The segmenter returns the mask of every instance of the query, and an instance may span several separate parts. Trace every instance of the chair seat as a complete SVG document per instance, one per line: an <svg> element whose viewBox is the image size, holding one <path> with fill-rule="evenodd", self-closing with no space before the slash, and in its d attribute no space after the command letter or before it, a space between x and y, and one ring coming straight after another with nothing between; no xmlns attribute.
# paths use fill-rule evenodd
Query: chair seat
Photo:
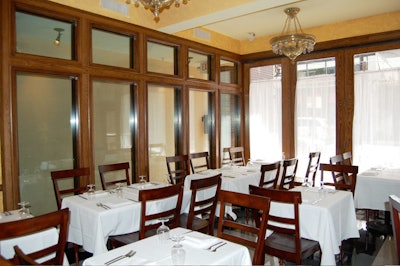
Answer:
<svg viewBox="0 0 400 266"><path fill-rule="evenodd" d="M197 217L194 217L192 228L192 230L201 232L205 233L209 233L208 232L209 221L208 220ZM187 226L189 215L186 213L184 213L180 215L180 226L186 228L187 228Z"/></svg>
<svg viewBox="0 0 400 266"><path fill-rule="evenodd" d="M139 232L140 231L126 234L119 235L109 237L109 243L113 249L119 247L135 242L139 240ZM147 237L158 234L157 233L157 229L152 229L145 232L146 236Z"/></svg>
<svg viewBox="0 0 400 266"><path fill-rule="evenodd" d="M279 255L282 250L289 253L293 253L294 257L296 253L295 236L291 236L286 234L278 233L274 232L266 239L265 244L265 248L267 253L273 255L275 249ZM316 252L320 250L320 247L318 241L308 240L310 239L300 238L301 246L301 258L306 258L312 255Z"/></svg>

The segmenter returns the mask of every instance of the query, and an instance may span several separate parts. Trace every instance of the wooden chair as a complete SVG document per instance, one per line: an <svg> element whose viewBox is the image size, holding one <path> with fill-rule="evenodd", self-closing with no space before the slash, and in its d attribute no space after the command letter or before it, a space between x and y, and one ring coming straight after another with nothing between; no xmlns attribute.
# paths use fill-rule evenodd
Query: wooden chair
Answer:
<svg viewBox="0 0 400 266"><path fill-rule="evenodd" d="M279 178L281 162L279 161L274 163L263 165L262 164L260 169L261 175L259 185L261 187L276 189ZM267 181L265 181L265 174L274 171L276 171L274 175L274 178Z"/></svg>
<svg viewBox="0 0 400 266"><path fill-rule="evenodd" d="M53 171L51 172L51 176L57 203L58 209L61 209L62 198L66 196L70 196L76 194L80 194L85 192L90 181L90 168L75 168L77 169L72 169ZM75 262L77 266L79 262L79 246L74 243L70 243L74 249L75 257Z"/></svg>
<svg viewBox="0 0 400 266"><path fill-rule="evenodd" d="M389 198L390 207L391 211L392 219L393 235L394 237L397 254L398 263L400 263L400 199L398 196L394 195L390 195Z"/></svg>
<svg viewBox="0 0 400 266"><path fill-rule="evenodd" d="M337 154L337 155L330 157L330 164L343 164L344 162L343 154Z"/></svg>
<svg viewBox="0 0 400 266"><path fill-rule="evenodd" d="M0 254L0 265L5 266L15 266L16 264L9 260L8 260L5 258Z"/></svg>
<svg viewBox="0 0 400 266"><path fill-rule="evenodd" d="M190 188L192 192L191 197L191 202L188 214L184 213L180 215L180 226L189 229L202 232L210 235L214 235L214 226L215 214L217 203L217 197L220 190L221 184L221 174L218 174L211 177L199 179L191 180ZM215 191L213 194L210 190ZM197 196L201 193L201 197Z"/></svg>
<svg viewBox="0 0 400 266"><path fill-rule="evenodd" d="M220 212L218 222L217 236L224 239L247 246L254 248L253 265L263 265L265 257L264 252L264 244L266 232L266 227L270 205L270 201L268 198L259 196L221 190L218 196L218 199L220 203ZM250 224L240 223L239 220L234 221L229 219L225 219L225 206L228 204L239 206L246 208L252 208L254 212L261 212L260 228Z"/></svg>
<svg viewBox="0 0 400 266"><path fill-rule="evenodd" d="M301 265L301 261L319 251L321 251L318 241L301 238L300 234L299 211L299 206L302 202L301 192L278 190L272 190L249 185L250 194L270 198L272 205L275 202L283 203L293 205L293 215L283 214L285 215L272 214L270 211L267 223L267 229L272 230L272 234L265 239L265 252L272 256L278 257L281 261L284 260L295 262L296 265Z"/></svg>
<svg viewBox="0 0 400 266"><path fill-rule="evenodd" d="M180 226L180 216L183 194L183 186L179 184L153 189L139 190L139 200L141 203L141 209L140 228L139 232L135 232L127 234L112 236L109 237L110 243L112 248L122 246L156 234L156 230L161 224L161 222L153 223L159 219L168 217L168 222L166 223L171 229ZM177 197L176 204L169 209L156 210L149 213L148 208L149 202L165 199L172 197Z"/></svg>
<svg viewBox="0 0 400 266"><path fill-rule="evenodd" d="M315 178L318 171L318 165L319 167L321 153L319 152L310 152L309 155L309 160L308 164L304 178L296 176L295 183L295 185L302 185L305 180L311 181L312 186L314 187L315 185Z"/></svg>
<svg viewBox="0 0 400 266"><path fill-rule="evenodd" d="M343 158L343 163L347 165L352 165L352 153L353 152L349 151L347 152L346 152L342 154Z"/></svg>
<svg viewBox="0 0 400 266"><path fill-rule="evenodd" d="M58 232L58 240L55 244L29 254L25 254L19 247L15 246L14 249L16 254L13 260L12 258L13 263L20 265L21 264L28 264L35 265L39 264L36 260L47 257L51 254L55 254L53 258L48 259L40 264L48 265L62 265L63 263L67 239L69 220L69 209L67 208L58 211L49 213L31 218L14 221L11 222L1 223L0 240L14 238L32 234L48 229L57 228Z"/></svg>
<svg viewBox="0 0 400 266"><path fill-rule="evenodd" d="M333 186L338 190L345 190L350 191L354 194L357 178L358 170L358 166L353 166L338 164L320 164L321 176L321 181L324 185ZM333 178L333 182L326 182L323 175L324 171L328 171L332 172L335 176L335 178ZM334 174L339 173L341 174Z"/></svg>
<svg viewBox="0 0 400 266"><path fill-rule="evenodd" d="M209 169L210 169L209 158L209 153L207 152L200 152L198 153L193 153L189 155L191 170L193 174L199 172Z"/></svg>
<svg viewBox="0 0 400 266"><path fill-rule="evenodd" d="M177 155L173 156L168 156L166 157L166 161L170 183L173 184L177 184L182 183L183 185L185 177L190 174L190 170L189 166L188 157L187 155Z"/></svg>
<svg viewBox="0 0 400 266"><path fill-rule="evenodd" d="M232 147L230 148L229 149L229 156L231 161L234 165L241 166L245 166L244 149L243 147Z"/></svg>
<svg viewBox="0 0 400 266"><path fill-rule="evenodd" d="M296 174L298 161L296 157L291 159L287 159L283 161L283 170L281 180L279 186L280 190L284 189L285 190L290 189L294 187L294 182Z"/></svg>
<svg viewBox="0 0 400 266"><path fill-rule="evenodd" d="M115 184L120 183L126 183L128 187L131 184L129 172L130 166L129 167L129 162L125 162L121 163L112 164L104 165L99 165L98 168L102 185L102 189L105 190L115 186ZM106 179L106 175L110 175L109 177L110 179ZM111 180L111 174L111 173L115 173L114 174ZM121 175L123 170L123 178Z"/></svg>

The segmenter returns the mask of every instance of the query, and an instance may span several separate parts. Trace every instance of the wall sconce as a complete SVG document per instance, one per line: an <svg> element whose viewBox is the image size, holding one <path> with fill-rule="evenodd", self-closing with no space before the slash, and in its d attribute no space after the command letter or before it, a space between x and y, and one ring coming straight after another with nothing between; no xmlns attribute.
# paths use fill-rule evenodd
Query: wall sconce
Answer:
<svg viewBox="0 0 400 266"><path fill-rule="evenodd" d="M249 42L250 42L254 41L255 35L255 34L256 33L252 32L247 33L249 34L248 38Z"/></svg>
<svg viewBox="0 0 400 266"><path fill-rule="evenodd" d="M57 46L59 46L61 42L60 40L62 35L62 32L65 30L61 28L54 28L54 30L58 32L56 39L54 39L53 44Z"/></svg>

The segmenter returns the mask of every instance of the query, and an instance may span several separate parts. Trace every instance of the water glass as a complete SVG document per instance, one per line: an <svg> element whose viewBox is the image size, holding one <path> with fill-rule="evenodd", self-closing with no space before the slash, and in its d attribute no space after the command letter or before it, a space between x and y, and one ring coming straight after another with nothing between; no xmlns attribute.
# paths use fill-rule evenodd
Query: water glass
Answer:
<svg viewBox="0 0 400 266"><path fill-rule="evenodd" d="M123 198L123 193L122 184L120 183L116 183L116 188L115 190L118 198Z"/></svg>
<svg viewBox="0 0 400 266"><path fill-rule="evenodd" d="M19 213L19 217L22 219L28 218L30 216L30 212L29 208L26 207L29 205L29 202L25 201L23 201L17 204L22 207L20 208Z"/></svg>
<svg viewBox="0 0 400 266"><path fill-rule="evenodd" d="M88 191L87 190L88 199L94 199L95 197L95 184L89 184L87 185Z"/></svg>
<svg viewBox="0 0 400 266"><path fill-rule="evenodd" d="M169 238L169 233L170 229L167 225L163 224L169 220L168 218L161 218L159 219L162 224L158 227L157 232L158 237L161 243L166 243Z"/></svg>
<svg viewBox="0 0 400 266"><path fill-rule="evenodd" d="M304 187L311 187L312 185L312 184L309 178L307 177L305 177L303 182L302 185Z"/></svg>
<svg viewBox="0 0 400 266"><path fill-rule="evenodd" d="M186 253L183 247L180 243L180 242L184 240L184 236L180 234L178 235L173 235L171 238L171 240L175 242L171 250L172 263L175 265L183 265L185 261L185 253Z"/></svg>
<svg viewBox="0 0 400 266"><path fill-rule="evenodd" d="M144 175L140 175L139 178L139 183L143 184L146 183L146 176Z"/></svg>

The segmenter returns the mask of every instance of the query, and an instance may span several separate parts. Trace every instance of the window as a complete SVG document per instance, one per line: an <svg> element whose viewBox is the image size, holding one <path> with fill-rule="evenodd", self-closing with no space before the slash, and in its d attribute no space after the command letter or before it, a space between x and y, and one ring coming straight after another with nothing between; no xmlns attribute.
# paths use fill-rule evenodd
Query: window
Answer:
<svg viewBox="0 0 400 266"><path fill-rule="evenodd" d="M168 182L166 162L165 157L179 154L179 149L181 145L181 140L182 118L180 106L181 90L171 87L152 84L148 86L148 125L149 159L149 174L152 181Z"/></svg>
<svg viewBox="0 0 400 266"><path fill-rule="evenodd" d="M135 125L133 125L134 118L133 105L133 95L134 85L127 83L120 83L105 81L93 81L93 126L94 152L95 170L98 165L125 162L129 162L131 170L133 170L132 159L135 153L132 140L133 130ZM100 177L97 170L95 173L96 187L101 187ZM133 177L132 173L130 176Z"/></svg>
<svg viewBox="0 0 400 266"><path fill-rule="evenodd" d="M355 96L354 110L353 133L353 156L354 164L358 165L361 169L360 171L373 167L388 167L397 166L400 159L400 121L398 117L400 110L400 49L395 50L391 50L354 55L354 91Z"/></svg>
<svg viewBox="0 0 400 266"><path fill-rule="evenodd" d="M220 98L221 120L221 149L220 153L222 158L224 158L223 148L240 146L240 135L241 121L240 116L241 112L241 108L239 100L241 98L237 95L233 94L221 93Z"/></svg>
<svg viewBox="0 0 400 266"><path fill-rule="evenodd" d="M105 31L97 29L92 29L92 57L93 63L120 67L127 68L134 68L134 54L133 47L134 37Z"/></svg>
<svg viewBox="0 0 400 266"><path fill-rule="evenodd" d="M313 60L297 62L297 73L298 77L297 81L296 90L295 132L296 150L296 156L299 160L298 169L298 174L305 174L308 161L309 152L321 151L321 161L325 162L329 161L329 157L336 154L336 97L335 95L336 91L335 58L325 58Z"/></svg>
<svg viewBox="0 0 400 266"><path fill-rule="evenodd" d="M250 69L250 89L249 104L250 124L249 128L250 132L250 143L251 159L261 159L267 161L274 161L282 159L282 91L280 65L266 65L268 66L255 67Z"/></svg>
<svg viewBox="0 0 400 266"><path fill-rule="evenodd" d="M223 83L237 84L238 82L238 70L237 63L226 60L220 60L220 81Z"/></svg>
<svg viewBox="0 0 400 266"><path fill-rule="evenodd" d="M75 80L69 77L20 72L17 75L17 101L19 174L20 194L21 200L30 202L31 210L35 216L57 210L56 201L52 182L50 176L51 171L74 168L76 164L74 150L78 121L74 106L74 92Z"/></svg>
<svg viewBox="0 0 400 266"><path fill-rule="evenodd" d="M189 56L188 54L189 62L189 78L192 78L206 80L211 80L211 64L212 60L211 59L211 55L204 54L192 51L189 51Z"/></svg>
<svg viewBox="0 0 400 266"><path fill-rule="evenodd" d="M177 57L178 51L177 47L172 46L158 43L149 41L147 43L147 70L150 72L154 72L163 74L174 75L178 75L177 61Z"/></svg>
<svg viewBox="0 0 400 266"><path fill-rule="evenodd" d="M75 43L74 39L75 33L74 34L75 27L74 23L61 21L40 16L17 11L16 14L16 52L44 56L71 60L75 59ZM59 42L54 42L57 38Z"/></svg>

